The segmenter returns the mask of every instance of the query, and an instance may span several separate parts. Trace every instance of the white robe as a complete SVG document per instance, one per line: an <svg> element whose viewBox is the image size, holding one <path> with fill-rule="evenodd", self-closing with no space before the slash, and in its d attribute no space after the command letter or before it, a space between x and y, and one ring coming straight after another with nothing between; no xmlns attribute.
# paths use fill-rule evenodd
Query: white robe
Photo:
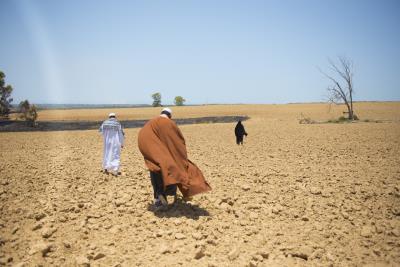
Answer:
<svg viewBox="0 0 400 267"><path fill-rule="evenodd" d="M124 143L124 133L121 125L116 119L112 118L103 122L99 130L103 136L103 169L116 172L119 170L120 163L120 159L121 147Z"/></svg>

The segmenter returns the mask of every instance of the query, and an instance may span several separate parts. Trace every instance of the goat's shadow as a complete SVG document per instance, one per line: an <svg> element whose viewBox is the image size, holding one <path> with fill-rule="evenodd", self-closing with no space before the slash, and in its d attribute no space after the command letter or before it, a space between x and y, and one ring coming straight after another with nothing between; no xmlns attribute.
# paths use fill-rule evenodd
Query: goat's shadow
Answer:
<svg viewBox="0 0 400 267"><path fill-rule="evenodd" d="M148 211L152 211L157 217L162 218L177 218L184 217L189 218L194 220L198 220L202 216L210 216L209 212L203 208L199 207L198 205L189 203L184 201L178 198L176 202L165 207L160 208L156 208L153 204L149 204L147 208Z"/></svg>

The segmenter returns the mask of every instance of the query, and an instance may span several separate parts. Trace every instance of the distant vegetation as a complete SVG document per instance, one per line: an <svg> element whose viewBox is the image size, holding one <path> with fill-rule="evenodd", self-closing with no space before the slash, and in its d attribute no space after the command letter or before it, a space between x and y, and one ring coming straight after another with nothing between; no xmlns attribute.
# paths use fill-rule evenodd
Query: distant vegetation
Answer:
<svg viewBox="0 0 400 267"><path fill-rule="evenodd" d="M359 120L357 116L355 114L353 120L349 120L347 117L341 116L337 119L330 119L326 121L316 121L310 118L311 117L304 116L301 112L300 116L299 120L298 118L299 124L316 124L335 123L346 123L357 122L357 121L361 122L365 122L380 123L385 121L383 120L379 120L369 119ZM385 120L388 121L390 120Z"/></svg>
<svg viewBox="0 0 400 267"><path fill-rule="evenodd" d="M175 105L178 106L183 106L185 101L187 101L181 96L176 96L174 100Z"/></svg>
<svg viewBox="0 0 400 267"><path fill-rule="evenodd" d="M27 121L32 125L30 126L36 126L36 121L38 116L37 113L37 109L35 105L31 104L30 104L28 100L23 100L25 101L21 101L19 105L19 112L21 113L20 118Z"/></svg>
<svg viewBox="0 0 400 267"><path fill-rule="evenodd" d="M161 103L161 94L158 92L155 93L150 96L154 99L153 100L152 106L154 107L158 107L162 106Z"/></svg>
<svg viewBox="0 0 400 267"><path fill-rule="evenodd" d="M157 93L153 93L151 96L153 100L152 106L155 107L160 107L162 106L161 99L161 93L159 92L155 92ZM183 106L186 101L182 96L176 96L174 99L174 104L177 106Z"/></svg>
<svg viewBox="0 0 400 267"><path fill-rule="evenodd" d="M303 113L301 113L299 121L300 124L315 124L316 122L309 117L304 116Z"/></svg>
<svg viewBox="0 0 400 267"><path fill-rule="evenodd" d="M353 120L350 120L350 119L343 116L341 116L337 119L331 119L326 122L329 123L341 123L354 121L358 121L358 118L355 114ZM369 120L365 120L365 122L369 122Z"/></svg>
<svg viewBox="0 0 400 267"><path fill-rule="evenodd" d="M12 107L11 102L14 100L10 97L13 90L12 85L5 85L5 74L0 70L0 117L8 119ZM24 100L19 105L18 112L21 113L19 117L24 120L28 122L32 126L36 126L36 121L38 116L37 109L35 105L30 104L28 100Z"/></svg>
<svg viewBox="0 0 400 267"><path fill-rule="evenodd" d="M13 100L11 97L11 92L12 94L13 89L11 85L6 85L5 80L5 75L1 70L0 72L0 117L7 118L8 118L10 112L11 104Z"/></svg>

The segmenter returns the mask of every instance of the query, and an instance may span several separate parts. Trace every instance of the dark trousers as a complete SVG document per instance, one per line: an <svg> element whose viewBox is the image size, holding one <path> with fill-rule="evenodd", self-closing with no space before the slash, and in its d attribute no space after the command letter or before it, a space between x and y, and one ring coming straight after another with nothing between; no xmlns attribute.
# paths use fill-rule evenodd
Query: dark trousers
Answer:
<svg viewBox="0 0 400 267"><path fill-rule="evenodd" d="M239 136L241 135L237 136L236 137L236 142L238 145L241 144L243 145L243 135Z"/></svg>
<svg viewBox="0 0 400 267"><path fill-rule="evenodd" d="M168 194L169 195L175 196L177 191L177 185L168 185L164 191L164 186L163 182L162 175L161 173L154 172L150 172L151 183L153 188L154 194L154 199L157 199L159 195L163 195L165 198Z"/></svg>

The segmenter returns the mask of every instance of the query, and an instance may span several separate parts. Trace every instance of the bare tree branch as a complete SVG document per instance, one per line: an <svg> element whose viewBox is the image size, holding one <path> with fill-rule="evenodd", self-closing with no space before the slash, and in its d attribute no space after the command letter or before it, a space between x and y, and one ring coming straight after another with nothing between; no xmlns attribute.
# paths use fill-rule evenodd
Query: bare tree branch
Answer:
<svg viewBox="0 0 400 267"><path fill-rule="evenodd" d="M346 105L348 109L349 119L352 120L354 119L353 104L353 62L345 57L338 57L339 65L335 64L332 60L328 58L329 65L329 69L334 73L336 73L339 78L343 79L344 82L342 83L336 78L334 76L330 75L318 68L321 73L333 83L333 86L328 87L327 90L329 93L329 101L336 104L342 102Z"/></svg>

